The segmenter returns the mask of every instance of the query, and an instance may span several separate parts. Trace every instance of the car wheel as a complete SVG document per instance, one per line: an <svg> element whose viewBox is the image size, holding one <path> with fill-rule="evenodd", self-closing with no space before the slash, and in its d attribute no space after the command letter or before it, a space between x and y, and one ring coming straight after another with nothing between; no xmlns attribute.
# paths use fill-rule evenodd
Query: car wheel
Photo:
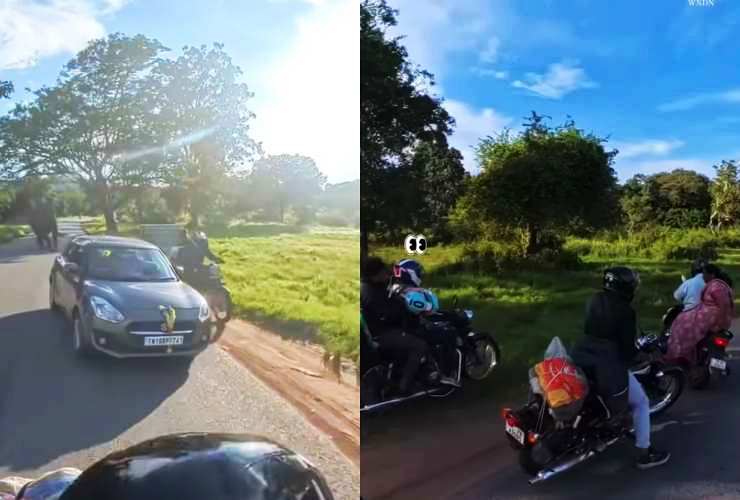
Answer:
<svg viewBox="0 0 740 500"><path fill-rule="evenodd" d="M90 354L90 348L84 332L84 327L81 319L78 313L75 313L73 321L73 330L72 334L73 344L73 348L76 355L83 357Z"/></svg>

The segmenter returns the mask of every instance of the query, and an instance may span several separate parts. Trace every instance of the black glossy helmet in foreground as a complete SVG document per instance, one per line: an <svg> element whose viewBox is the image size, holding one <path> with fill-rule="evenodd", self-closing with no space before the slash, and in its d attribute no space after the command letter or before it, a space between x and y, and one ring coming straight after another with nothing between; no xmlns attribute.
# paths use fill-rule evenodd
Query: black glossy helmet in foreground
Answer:
<svg viewBox="0 0 740 500"><path fill-rule="evenodd" d="M333 496L320 472L303 457L265 438L249 435L190 433L160 437L112 454L88 468L64 492L58 500L333 500Z"/></svg>
<svg viewBox="0 0 740 500"><path fill-rule="evenodd" d="M634 297L635 293L639 286L640 282L639 274L635 271L628 267L620 266L605 269L603 280L603 288L614 292L631 301Z"/></svg>

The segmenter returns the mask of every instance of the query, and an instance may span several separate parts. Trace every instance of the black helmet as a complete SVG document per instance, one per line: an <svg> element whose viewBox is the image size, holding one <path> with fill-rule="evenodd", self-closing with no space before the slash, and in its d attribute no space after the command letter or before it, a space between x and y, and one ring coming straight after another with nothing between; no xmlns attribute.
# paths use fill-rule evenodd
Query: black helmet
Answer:
<svg viewBox="0 0 740 500"><path fill-rule="evenodd" d="M699 274L703 273L705 266L709 264L708 260L701 258L695 260L692 264L691 269L691 273L690 273L692 278Z"/></svg>
<svg viewBox="0 0 740 500"><path fill-rule="evenodd" d="M614 292L631 301L640 283L640 278L637 272L628 267L619 266L609 268L604 271L603 282L603 288Z"/></svg>
<svg viewBox="0 0 740 500"><path fill-rule="evenodd" d="M333 496L320 472L304 458L274 442L258 436L229 434L189 433L160 437L109 455L86 470L64 491L58 500L293 500L333 500Z"/></svg>

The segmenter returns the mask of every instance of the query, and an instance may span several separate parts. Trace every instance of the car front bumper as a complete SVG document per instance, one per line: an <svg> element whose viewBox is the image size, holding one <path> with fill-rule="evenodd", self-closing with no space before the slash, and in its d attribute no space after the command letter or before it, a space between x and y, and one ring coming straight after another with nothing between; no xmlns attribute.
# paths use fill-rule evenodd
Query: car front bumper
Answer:
<svg viewBox="0 0 740 500"><path fill-rule="evenodd" d="M96 350L117 358L145 357L184 356L194 356L206 349L211 342L210 323L198 321L198 310L177 310L177 319L173 333L164 333L161 328L163 321L158 311L147 311L138 313L132 318L116 324L105 321L93 316L88 318L88 328L90 344ZM145 345L145 338L150 337L162 338L162 337L179 336L184 338L181 345Z"/></svg>

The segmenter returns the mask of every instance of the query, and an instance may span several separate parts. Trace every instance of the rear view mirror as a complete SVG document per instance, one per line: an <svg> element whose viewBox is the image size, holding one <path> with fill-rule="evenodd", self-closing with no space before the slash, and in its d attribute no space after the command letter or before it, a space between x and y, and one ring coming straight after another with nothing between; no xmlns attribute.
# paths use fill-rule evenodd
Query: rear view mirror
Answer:
<svg viewBox="0 0 740 500"><path fill-rule="evenodd" d="M182 266L175 266L175 270L179 273L177 274L183 275L185 271L184 267Z"/></svg>

